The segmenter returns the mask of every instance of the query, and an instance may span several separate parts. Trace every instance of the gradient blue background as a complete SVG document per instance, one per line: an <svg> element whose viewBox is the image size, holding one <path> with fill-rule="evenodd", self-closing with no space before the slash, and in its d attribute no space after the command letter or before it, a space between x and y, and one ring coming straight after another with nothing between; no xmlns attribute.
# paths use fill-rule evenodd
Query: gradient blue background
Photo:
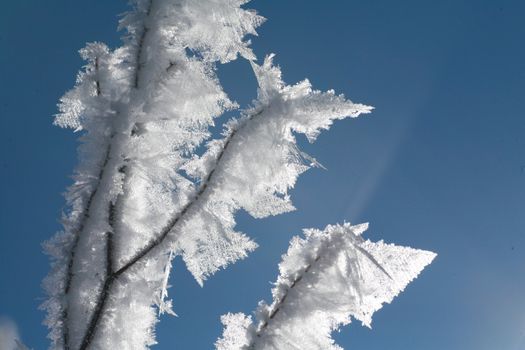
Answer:
<svg viewBox="0 0 525 350"><path fill-rule="evenodd" d="M201 290L177 259L171 281L175 310L180 317L164 317L158 328L158 349L210 349L221 331L219 316L229 311L251 313L259 300L270 296L270 281L275 280L280 255L286 250L289 238L305 227L324 227L327 223L371 221L368 237L435 251L440 256L402 295L375 315L372 331L354 323L335 336L346 349L525 350L525 135L525 1L442 0L386 1L353 0L349 1L255 1L247 5L267 18L252 46L259 57L275 51L286 81L293 84L307 76L318 90L332 88L355 101L376 106L373 115L339 122L313 145L301 144L329 170L314 169L301 177L292 193L297 212L257 221L241 213L238 226L259 242L260 248L246 259L215 275ZM119 42L115 16L126 9L125 1L19 0L2 2L0 14L0 168L0 314L17 322L23 339L33 349L47 348L46 329L40 324L44 314L36 309L44 298L39 284L49 269L40 244L60 228L58 221L64 202L60 194L67 188L76 159L76 136L51 125L57 99L71 86L82 63L76 52L88 41L104 41L114 48ZM255 81L246 62L240 61L218 68L226 91L244 106L255 96Z"/></svg>

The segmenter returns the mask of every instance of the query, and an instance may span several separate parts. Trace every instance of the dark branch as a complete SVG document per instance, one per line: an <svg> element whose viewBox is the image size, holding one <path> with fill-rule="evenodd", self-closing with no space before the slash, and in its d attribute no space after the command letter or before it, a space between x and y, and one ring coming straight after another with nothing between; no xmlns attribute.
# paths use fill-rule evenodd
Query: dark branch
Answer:
<svg viewBox="0 0 525 350"><path fill-rule="evenodd" d="M96 325L101 317L105 307L111 287L115 279L114 272L114 251L113 232L109 230L106 234L106 272L104 282L94 311L92 315L85 335L80 347L80 349L86 349L90 345L96 330ZM108 212L108 223L111 229L114 230L115 218L115 205L110 201Z"/></svg>
<svg viewBox="0 0 525 350"><path fill-rule="evenodd" d="M104 174L104 171L109 160L110 150L110 145L108 145L104 159L104 160L97 178L97 183L94 189L90 195L86 204L86 207L83 214L78 228L74 234L74 238L68 260L64 292L64 296L67 296L70 290L74 275L73 268L76 252L80 237L84 231L85 225L90 216L93 201L98 191L99 186ZM69 334L68 319L69 315L68 311L69 307L69 299L67 298L64 306L63 307L62 316L64 347L64 349L69 350Z"/></svg>
<svg viewBox="0 0 525 350"><path fill-rule="evenodd" d="M123 273L142 259L155 248L162 244L172 230L188 211L196 204L206 191L212 179L215 172L222 160L232 140L239 131L250 121L257 116L261 114L263 110L260 111L252 115L237 129L232 131L228 136L223 146L216 159L215 164L206 177L202 182L200 187L191 200L177 213L171 218L155 239L152 240L124 265L115 272L117 276Z"/></svg>
<svg viewBox="0 0 525 350"><path fill-rule="evenodd" d="M98 301L96 305L79 349L83 350L87 349L91 342L96 332L100 317L101 317L108 299L108 295L115 280L112 273L105 278L103 286L99 295ZM107 235L107 242L109 245L111 235ZM107 246L109 249L110 245ZM109 264L106 265L109 267Z"/></svg>
<svg viewBox="0 0 525 350"><path fill-rule="evenodd" d="M275 306L268 316L268 319L265 320L257 331L256 334L257 337L261 337L262 333L268 328L270 322L282 308L291 290L293 290L297 285L310 270L314 264L318 262L321 256L317 255L312 263L308 264L304 270L304 272L296 277L292 282L288 289L287 289L282 297L279 301ZM249 348L253 349L255 345L254 341Z"/></svg>
<svg viewBox="0 0 525 350"><path fill-rule="evenodd" d="M84 231L85 225L90 216L91 209L93 201L97 193L99 185L103 177L105 168L109 160L110 148L108 144L105 154L99 173L97 177L95 187L89 196L83 213L82 213L78 227L72 236L74 236L67 263L64 292L64 296L66 297L70 290L72 281L74 275L73 268L76 252L80 237ZM63 345L65 350L69 350L69 330L68 326L69 308L69 300L66 299L63 308L61 317L63 333ZM96 88L96 95L101 96L101 88L99 79L97 78L95 82ZM95 72L98 76L99 67L99 58L95 57Z"/></svg>
<svg viewBox="0 0 525 350"><path fill-rule="evenodd" d="M148 31L148 28L144 27L138 42L138 46L136 58L136 64L134 80L134 86L137 90L139 86L139 78L140 72L143 66L142 59L142 55L144 42Z"/></svg>
<svg viewBox="0 0 525 350"><path fill-rule="evenodd" d="M108 215L108 221L111 231L106 233L107 237L107 246L106 248L107 256L106 276L110 276L114 271L114 260L113 256L114 256L113 250L114 246L113 238L115 227L115 217L116 213L115 208L115 203L110 202L109 206Z"/></svg>
<svg viewBox="0 0 525 350"><path fill-rule="evenodd" d="M183 207L181 211L174 216L161 231L154 240L153 240L141 250L125 264L114 273L118 276L125 272L131 267L137 263L156 247L162 244L172 230L180 220L199 200L205 192L215 172L216 167L213 168L205 179L197 192L189 202ZM233 132L226 141L222 150L219 154L216 161L216 166L221 160L235 132Z"/></svg>
<svg viewBox="0 0 525 350"><path fill-rule="evenodd" d="M139 86L139 78L141 70L143 66L142 57L144 49L144 45L147 34L149 30L145 22L143 28L138 41L138 45L136 59L136 63L134 81L134 86L137 90ZM153 4L153 0L150 0L146 12L146 19L150 16Z"/></svg>
<svg viewBox="0 0 525 350"><path fill-rule="evenodd" d="M100 96L101 95L101 91L100 82L97 76L97 79L95 80L96 92L96 96ZM97 56L95 59L95 70L98 76L99 67L99 59Z"/></svg>

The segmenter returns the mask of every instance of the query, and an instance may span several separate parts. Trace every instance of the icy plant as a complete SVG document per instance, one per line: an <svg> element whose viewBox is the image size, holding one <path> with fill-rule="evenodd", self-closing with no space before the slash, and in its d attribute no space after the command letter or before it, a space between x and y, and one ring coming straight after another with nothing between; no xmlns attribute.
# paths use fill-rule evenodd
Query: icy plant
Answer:
<svg viewBox="0 0 525 350"><path fill-rule="evenodd" d="M272 291L274 301L269 305L261 301L256 313L256 322L244 314L227 314L221 318L226 327L222 338L215 343L218 350L251 349L279 350L290 349L342 349L334 343L330 334L341 326L350 323L352 317L370 327L372 314L381 308L383 303L388 303L434 259L435 253L378 242L365 241L361 236L369 224L351 225L347 223L343 225L328 225L324 231L313 229L304 230L305 238L293 237L290 247L279 266L280 274Z"/></svg>
<svg viewBox="0 0 525 350"><path fill-rule="evenodd" d="M120 27L126 31L122 47L112 50L102 43L89 43L80 53L87 63L77 78L76 86L61 98L55 124L81 131L80 161L66 197L69 208L63 217L64 229L45 245L52 258L52 271L44 283L49 297L43 306L47 311L47 320L53 349L143 349L155 343L154 328L159 313L173 313L166 291L172 258L180 255L199 284L219 269L247 255L257 246L249 237L235 230L235 213L242 208L257 219L294 210L288 193L300 174L319 163L297 148L295 134L304 134L311 142L335 120L371 112L371 107L354 103L331 91L323 92L313 89L307 80L286 86L271 54L259 65L246 39L264 20L253 11L242 8L246 0L131 0L132 10L121 19ZM329 333L354 317L369 325L371 313L394 297L433 257L432 253L364 241L359 236L364 226L329 226L325 232L309 230L305 240L296 238L281 265L281 274L274 289L274 302L270 305L260 304L255 323L244 315L229 315L222 319L227 325L223 338L216 343L219 349L262 348L323 349L333 347ZM249 60L259 85L257 99L247 108L241 109L225 94L215 74L215 65L239 58ZM210 129L216 119L229 110L238 110L238 117L225 123L221 137L212 140ZM308 329L316 337L307 338L297 336ZM196 152L205 141L206 149L202 155Z"/></svg>

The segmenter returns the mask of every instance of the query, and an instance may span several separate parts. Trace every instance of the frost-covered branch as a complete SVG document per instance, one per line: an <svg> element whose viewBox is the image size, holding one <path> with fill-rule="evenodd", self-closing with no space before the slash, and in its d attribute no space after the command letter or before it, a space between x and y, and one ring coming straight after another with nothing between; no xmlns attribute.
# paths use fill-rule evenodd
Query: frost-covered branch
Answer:
<svg viewBox="0 0 525 350"><path fill-rule="evenodd" d="M435 257L435 253L378 242L376 243L361 239L361 234L368 228L367 224L353 226L349 224L343 225L329 225L322 231L314 229L305 230L305 238L294 237L287 252L279 266L280 274L272 290L273 302L269 305L261 302L256 312L256 321L243 314L228 314L222 317L225 328L223 337L217 341L216 346L219 350L263 349L267 350L332 349L341 349L330 336L332 332L349 323L353 317L370 327L372 314L381 308L384 303L390 303Z"/></svg>
<svg viewBox="0 0 525 350"><path fill-rule="evenodd" d="M102 97L102 91L100 79L101 69L101 60L107 59L108 51L104 45L95 43L89 45L81 51L82 56L89 61L86 72L79 76L77 88L64 97L61 102L61 110L63 113L57 119L57 124L71 124L78 129L75 119L79 116L74 114L80 112L77 108L69 109L68 104L74 101L73 97L85 94L93 96L90 102L96 104L104 104L99 102ZM76 227L72 229L72 234L69 252L65 258L65 262L66 268L64 280L64 287L62 293L65 297L69 292L73 277L73 266L79 240L84 230L92 211L92 206L101 182L104 176L105 169L109 160L110 150L110 144L102 146L107 149L103 153L102 165L95 166L99 173L93 177L91 188L80 189L80 198L71 204L74 206L80 207ZM66 299L59 316L59 321L63 326L62 332L63 346L65 349L69 349L69 340L68 317L69 301ZM81 185L85 180L81 179L91 175L84 176L79 173L76 184ZM106 114L108 113L98 110L94 113ZM88 197L84 204L82 197ZM72 192L77 191L77 187L73 187ZM90 92L94 84L94 92Z"/></svg>
<svg viewBox="0 0 525 350"><path fill-rule="evenodd" d="M64 219L64 230L45 246L54 259L53 270L45 283L50 299L44 304L54 349L144 349L155 343L154 328L159 312L171 312L171 300L165 300L172 258L180 255L199 284L220 269L244 257L258 245L246 235L236 230L236 213L241 209L258 219L295 210L289 195L300 174L321 164L298 148L296 137L301 133L311 142L337 120L369 113L373 107L354 103L331 90L324 92L313 89L308 79L293 85L285 84L271 54L259 65L244 36L256 34L255 30L264 20L254 12L241 7L246 0L129 0L134 9L121 18L120 27L127 32L122 46L112 51L102 44L90 44L81 53L88 63L78 78L76 86L62 98L55 124L81 131L80 161L74 183L66 195L69 210ZM310 230L305 240L296 238L283 262L272 305L260 305L256 325L243 315L224 316L227 327L224 338L217 343L219 348L294 348L296 333L316 323L324 337L306 340L330 345L330 332L353 317L367 322L366 316L396 295L434 256L418 251L395 251L403 260L408 253L406 265L398 266L383 255L382 243L371 243L358 237L365 226L328 226L325 232ZM225 123L222 136L211 140L210 126L226 111L239 108L223 91L216 75L216 62L226 63L240 56L249 60L258 83L257 98L235 118ZM384 294L378 305L363 297L374 288ZM325 278L339 290L324 290L319 283ZM206 150L201 156L195 152L207 139ZM397 273L409 266L408 279ZM304 316L310 323L303 325L298 321ZM387 245L385 251L401 248ZM422 257L418 264L409 259Z"/></svg>
<svg viewBox="0 0 525 350"><path fill-rule="evenodd" d="M73 277L73 266L75 259L75 255L78 244L79 238L84 229L86 222L90 215L89 214L93 200L97 193L98 188L104 174L104 170L109 159L110 147L108 147L104 161L101 167L97 182L87 201L86 206L81 217L78 229L74 233L73 241L71 246L69 255L67 259L67 270L65 279L64 296L68 295ZM65 349L69 349L69 330L67 325L68 317L68 302L66 301L62 311L61 322L63 325L63 344ZM100 85L97 80L97 92L99 91Z"/></svg>
<svg viewBox="0 0 525 350"><path fill-rule="evenodd" d="M137 90L139 87L139 80L141 69L143 65L142 59L144 48L144 43L149 29L146 23L147 20L150 15L152 8L153 4L153 0L149 0L146 6L145 13L145 17L143 25L139 37L136 52L136 64L134 72L134 81L133 85Z"/></svg>

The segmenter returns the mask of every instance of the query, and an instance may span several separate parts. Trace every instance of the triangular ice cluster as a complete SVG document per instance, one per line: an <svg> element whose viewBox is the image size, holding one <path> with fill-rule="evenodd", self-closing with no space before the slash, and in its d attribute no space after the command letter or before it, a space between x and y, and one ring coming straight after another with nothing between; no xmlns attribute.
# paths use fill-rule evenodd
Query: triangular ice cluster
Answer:
<svg viewBox="0 0 525 350"><path fill-rule="evenodd" d="M262 301L257 310L255 323L249 317L239 314L229 314L221 318L226 327L222 338L217 341L216 345L219 350L262 349L266 350L341 349L331 337L331 333L350 322L352 318L359 320L366 326L370 326L372 314L386 303L390 303L437 255L432 252L365 240L359 236L368 225L353 226L347 223L342 225L329 225L323 231L315 229L305 230L305 238L294 237L287 252L279 266L280 273L272 291L273 301L269 306Z"/></svg>

